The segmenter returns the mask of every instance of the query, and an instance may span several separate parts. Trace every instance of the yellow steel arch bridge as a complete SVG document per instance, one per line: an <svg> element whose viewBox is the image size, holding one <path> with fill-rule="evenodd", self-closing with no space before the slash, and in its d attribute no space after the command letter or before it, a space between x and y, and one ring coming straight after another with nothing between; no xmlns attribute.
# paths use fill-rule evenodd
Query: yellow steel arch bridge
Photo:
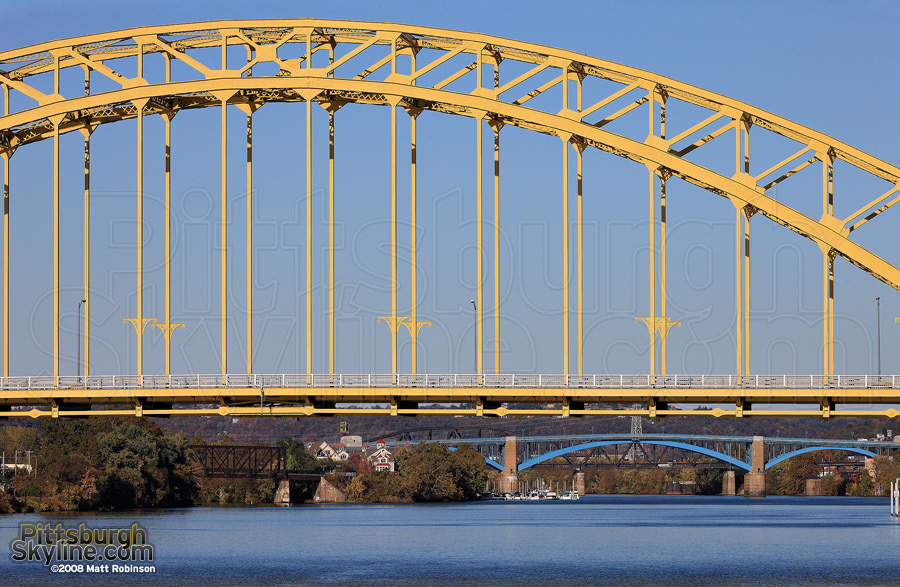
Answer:
<svg viewBox="0 0 900 587"><path fill-rule="evenodd" d="M329 415L341 413L524 415L718 415L899 415L894 409L850 409L849 404L900 403L900 378L834 375L834 259L839 256L895 289L900 289L900 270L850 237L900 200L900 169L838 140L742 102L659 75L569 51L485 35L386 23L309 20L224 21L140 28L62 40L0 53L0 72L4 109L0 122L0 151L4 164L4 376L0 383L0 416L175 415ZM392 375L335 374L334 221L329 217L328 312L314 316L308 295L303 320L326 323L329 373L312 373L312 328L306 330L306 374L258 375L253 369L253 209L247 196L246 365L227 364L228 236L226 114L231 106L246 114L247 193L253 186L252 131L253 113L267 102L299 102L306 110L306 193L312 193L312 108L323 107L329 116L330 186L334 186L334 114L349 104L383 105L391 111L391 313L383 317L392 330ZM499 346L487 368L478 352L475 375L416 374L417 336L422 325L416 312L416 274L412 272L411 315L398 315L398 210L408 204L416 232L416 118L424 109L474 119L472 146L477 154L477 269L476 322L483 327L485 294L500 308L498 221L486 226L481 212L492 205L495 219L499 216L499 136L507 124L560 138L561 159L559 203L563 210L563 340L576 333L572 358L566 342L558 375L501 374ZM643 318L651 338L650 375L592 375L583 373L582 156L589 147L647 166L651 250L660 257L659 268L650 272L651 307ZM170 132L173 118L182 111L212 107L221 109L221 374L170 375L170 343L176 327L170 312ZM666 185L674 177L724 197L734 205L736 336L735 374L719 376L670 375L666 368L666 336L674 324L667 314L666 249ZM103 376L90 374L91 134L101 124L137 119L137 291L136 316L123 318L138 334L137 374ZM749 374L750 219L758 213L814 242L821 248L823 273L823 373L809 376L763 376ZM54 267L52 376L10 377L10 256L20 254L10 242L10 219L15 217L18 194L9 190L18 150L45 139L53 142ZM60 135L78 131L84 137L83 376L60 375ZM158 114L165 122L165 281L162 323L144 314L144 159L143 120ZM861 199L857 211L845 217L835 215L833 169L838 160L886 183L886 192ZM821 215L809 216L771 197L767 191L810 166L821 168ZM795 142L797 151L764 170L751 168L750 137L770 132ZM157 327L165 338L165 374L143 374L141 333ZM707 116L676 133L667 130L666 109L676 101L702 108ZM694 159L700 147L734 155L733 172L715 172ZM405 325L412 337L411 374L397 374L397 333ZM611 132L606 125L626 117L642 117L647 134L637 137ZM312 289L312 198L306 197L306 286ZM728 403L716 410L672 410L670 403ZM604 80L606 93L588 98L583 85L589 80ZM60 80L83 73L83 90L73 94ZM398 116L410 117L411 137L398 137ZM753 410L753 403L796 404L792 409ZM411 175L411 194L398 193L399 173ZM596 404L641 403L641 409L608 410ZM552 90L563 98L551 107L536 97ZM494 140L494 161L483 162L482 147ZM398 150L409 140L410 164L398 162ZM531 410L504 407L505 402L544 404ZM485 273L482 258L493 253L493 279ZM218 67L198 56L219 51ZM571 160L577 167L577 182L568 183ZM494 190L485 195L484 184L493 172ZM329 189L327 210L334 211L334 189ZM483 328L477 329L477 348L483 348ZM416 267L416 238L412 239L412 267ZM493 314L495 333L499 330L500 311ZM502 74L515 63L517 75Z"/></svg>

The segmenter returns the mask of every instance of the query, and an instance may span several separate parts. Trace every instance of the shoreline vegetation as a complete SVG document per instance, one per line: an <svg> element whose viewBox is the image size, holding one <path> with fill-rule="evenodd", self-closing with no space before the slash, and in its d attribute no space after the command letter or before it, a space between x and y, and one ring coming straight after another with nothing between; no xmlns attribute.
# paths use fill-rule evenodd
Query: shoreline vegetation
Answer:
<svg viewBox="0 0 900 587"><path fill-rule="evenodd" d="M32 471L0 471L0 513L79 511L186 507L208 504L273 504L278 481L274 479L207 479L187 447L191 444L237 444L231 437L213 443L164 428L152 420L127 417L77 420L42 420L39 426L0 426L0 448L9 462L14 454L31 454ZM368 461L355 455L345 462L318 461L302 442L286 439L278 443L287 449L287 470L322 474L353 503L445 502L474 500L487 487L496 486L497 472L485 466L481 454L465 445L453 451L439 443L421 443L399 450L395 456L396 473L375 470ZM692 483L697 494L721 494L723 469L587 469L585 482L587 494L666 494L667 482ZM819 461L842 462L849 456L841 451L826 451L797 456L770 469L767 475L767 490L770 495L804 495L806 480L820 477ZM829 474L821 478L821 495L873 496L900 474L900 464L887 457L875 457L875 478L864 471L853 480ZM519 472L520 481L558 486L571 485L575 467L564 469ZM296 491L299 501L313 501L309 486Z"/></svg>

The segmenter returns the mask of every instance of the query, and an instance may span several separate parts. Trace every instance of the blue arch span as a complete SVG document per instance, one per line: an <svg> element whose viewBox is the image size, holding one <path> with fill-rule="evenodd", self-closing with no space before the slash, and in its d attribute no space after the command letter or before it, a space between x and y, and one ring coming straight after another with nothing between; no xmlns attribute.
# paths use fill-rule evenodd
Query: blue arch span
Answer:
<svg viewBox="0 0 900 587"><path fill-rule="evenodd" d="M860 454L872 457L876 456L876 454L865 449L850 447L840 447L814 446L800 449L794 451L780 456L767 462L765 466L766 470L792 457L811 452L826 450L838 450Z"/></svg>
<svg viewBox="0 0 900 587"><path fill-rule="evenodd" d="M749 464L722 453L701 447L681 442L651 440L642 440L641 444L650 444L677 448L711 457L720 461L728 463L738 468L748 471L751 469ZM554 451L526 460L519 465L518 470L524 470L545 461L576 451L595 447L628 443L630 439L602 441L591 442L575 445Z"/></svg>

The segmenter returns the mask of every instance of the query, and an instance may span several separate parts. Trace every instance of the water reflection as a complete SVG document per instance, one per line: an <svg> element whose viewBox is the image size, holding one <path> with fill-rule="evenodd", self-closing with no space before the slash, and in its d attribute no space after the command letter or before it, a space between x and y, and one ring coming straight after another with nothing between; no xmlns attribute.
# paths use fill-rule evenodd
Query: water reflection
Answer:
<svg viewBox="0 0 900 587"><path fill-rule="evenodd" d="M482 502L469 504L304 506L289 508L203 508L141 512L0 516L0 540L10 543L19 522L56 521L102 527L140 522L157 550L157 573L150 579L154 583L177 585L317 585L352 584L381 585L585 585L650 586L689 585L717 587L732 585L896 585L900 523L889 520L887 499L819 498L768 498L761 500L720 497L632 496L588 496L576 502ZM39 585L62 579L36 564L12 563L6 556L0 564L0 576L14 584ZM79 575L66 578L99 586L147 582L147 576L115 575Z"/></svg>

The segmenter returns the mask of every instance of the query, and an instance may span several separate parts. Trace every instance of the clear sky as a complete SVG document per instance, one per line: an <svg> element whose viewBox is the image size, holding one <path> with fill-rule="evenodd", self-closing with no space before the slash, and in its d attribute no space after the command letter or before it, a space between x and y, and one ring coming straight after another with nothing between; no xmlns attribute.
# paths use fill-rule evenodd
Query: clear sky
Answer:
<svg viewBox="0 0 900 587"><path fill-rule="evenodd" d="M180 3L39 1L2 4L0 52L49 40L138 26L225 19L306 17L396 22L484 33L566 49L652 71L735 98L826 133L894 164L900 160L894 107L900 87L895 34L900 8L894 2L442 2L184 2ZM502 138L503 176L502 330L503 371L561 372L560 176L560 148L551 139L508 128ZM420 317L434 324L421 332L421 372L472 371L471 299L474 287L474 122L433 114L420 120L420 222ZM338 124L339 251L338 371L388 371L387 328L374 319L391 311L387 287L387 110L375 106L340 110ZM648 243L646 171L638 165L593 154L586 158L586 372L644 372L648 366L647 334L633 319L648 312L647 261L637 251ZM303 105L270 105L257 114L255 188L258 192L257 323L259 371L304 372L303 273ZM670 316L685 325L670 338L669 372L723 373L734 372L733 209L726 201L683 185L670 187ZM215 372L218 329L218 111L182 113L173 125L175 217L173 320L188 326L175 334L174 372ZM132 372L135 334L120 323L134 308L134 122L129 120L97 131L93 143L96 234L92 234L95 338L93 372ZM821 254L816 245L761 218L754 218L754 289L751 303L752 372L807 373L821 371ZM13 334L22 344L12 349L13 374L32 374L49 370L50 250L46 236L51 144L24 147L13 159L13 201L20 205L23 231L13 235ZM875 296L882 296L883 372L900 372L899 294L840 259L837 264L838 372L875 372ZM66 217L76 219L63 231L64 372L74 372L76 310L80 285L79 136L63 140ZM147 316L162 314L161 162L148 161ZM893 209L859 241L896 265L900 262ZM229 360L241 365L243 291L234 292ZM161 369L159 333L145 337L147 372ZM242 116L235 109L228 118L234 137L233 168L240 169ZM881 193L837 192L838 209L854 208ZM314 339L324 345L322 288L314 293ZM314 198L328 188L321 143L313 176ZM401 312L408 311L408 269L401 261ZM146 129L146 144L159 146L162 124L154 120ZM237 211L244 196L242 172L231 177ZM409 370L408 335L403 332L400 371ZM324 348L315 348L314 372L326 369ZM323 213L317 208L316 240L324 234ZM318 239L315 263L321 266L326 254ZM237 264L234 279L242 284L242 266ZM486 281L486 302L492 297L491 280ZM320 138L324 116L314 120ZM785 190L784 199L804 196Z"/></svg>

